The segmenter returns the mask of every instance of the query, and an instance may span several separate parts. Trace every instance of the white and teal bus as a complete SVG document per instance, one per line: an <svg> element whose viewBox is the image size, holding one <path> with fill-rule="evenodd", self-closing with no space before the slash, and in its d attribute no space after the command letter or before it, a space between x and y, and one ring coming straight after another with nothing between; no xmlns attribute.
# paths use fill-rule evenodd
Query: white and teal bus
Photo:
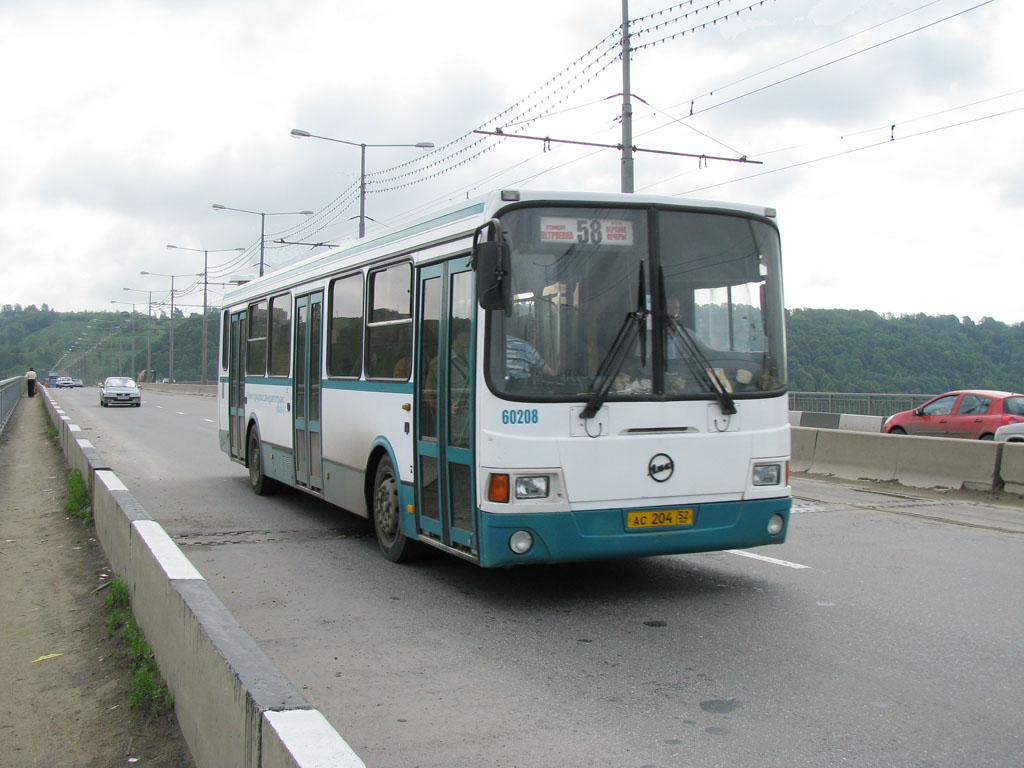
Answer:
<svg viewBox="0 0 1024 768"><path fill-rule="evenodd" d="M791 506L785 334L779 235L773 209L642 195L553 193L501 190L396 231L311 257L234 289L224 298L219 381L219 431L222 450L247 467L253 490L262 495L278 484L291 486L372 520L381 551L389 560L404 561L429 545L486 567L711 551L783 543Z"/></svg>

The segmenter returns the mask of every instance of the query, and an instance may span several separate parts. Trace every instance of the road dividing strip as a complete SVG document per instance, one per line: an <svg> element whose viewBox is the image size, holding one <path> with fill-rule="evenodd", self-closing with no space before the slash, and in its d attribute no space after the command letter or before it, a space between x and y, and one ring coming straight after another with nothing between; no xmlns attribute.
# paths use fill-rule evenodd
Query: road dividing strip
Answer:
<svg viewBox="0 0 1024 768"><path fill-rule="evenodd" d="M181 551L158 522L150 520L136 520L132 525L140 537L147 545L169 580L181 579L203 580L203 576Z"/></svg>
<svg viewBox="0 0 1024 768"><path fill-rule="evenodd" d="M335 768L366 768L364 763L338 734L318 710L292 710L288 711L266 711L263 716L267 725L264 729L262 746L264 762L273 765L282 765L314 768L320 766Z"/></svg>
<svg viewBox="0 0 1024 768"><path fill-rule="evenodd" d="M810 566L756 554L747 551L739 550L725 550L725 552L773 564L795 569L810 569Z"/></svg>

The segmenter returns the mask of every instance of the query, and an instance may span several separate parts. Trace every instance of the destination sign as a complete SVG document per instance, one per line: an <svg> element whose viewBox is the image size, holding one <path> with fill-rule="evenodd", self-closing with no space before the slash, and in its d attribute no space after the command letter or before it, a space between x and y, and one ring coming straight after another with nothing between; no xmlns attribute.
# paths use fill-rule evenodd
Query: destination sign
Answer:
<svg viewBox="0 0 1024 768"><path fill-rule="evenodd" d="M555 217L540 217L540 237L541 243L558 243L556 242L596 245L632 246L634 242L633 221L617 219Z"/></svg>

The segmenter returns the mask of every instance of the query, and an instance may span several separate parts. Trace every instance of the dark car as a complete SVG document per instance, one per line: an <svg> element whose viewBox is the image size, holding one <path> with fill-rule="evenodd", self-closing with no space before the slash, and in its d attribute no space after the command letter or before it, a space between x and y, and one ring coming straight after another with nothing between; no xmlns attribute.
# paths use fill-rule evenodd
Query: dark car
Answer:
<svg viewBox="0 0 1024 768"><path fill-rule="evenodd" d="M960 390L943 394L912 410L897 413L889 417L882 426L882 431L890 434L991 440L998 428L1005 425L1024 421L1024 395L1005 391L985 390Z"/></svg>

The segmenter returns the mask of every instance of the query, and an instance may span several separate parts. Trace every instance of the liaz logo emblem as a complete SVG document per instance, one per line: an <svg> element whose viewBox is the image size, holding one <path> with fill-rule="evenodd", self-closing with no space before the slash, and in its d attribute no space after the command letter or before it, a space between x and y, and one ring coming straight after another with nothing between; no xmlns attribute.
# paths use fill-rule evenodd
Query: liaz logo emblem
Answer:
<svg viewBox="0 0 1024 768"><path fill-rule="evenodd" d="M650 478L656 482L661 483L666 482L672 475L674 471L674 463L671 457L663 453L659 453L651 458L648 465L648 474Z"/></svg>

